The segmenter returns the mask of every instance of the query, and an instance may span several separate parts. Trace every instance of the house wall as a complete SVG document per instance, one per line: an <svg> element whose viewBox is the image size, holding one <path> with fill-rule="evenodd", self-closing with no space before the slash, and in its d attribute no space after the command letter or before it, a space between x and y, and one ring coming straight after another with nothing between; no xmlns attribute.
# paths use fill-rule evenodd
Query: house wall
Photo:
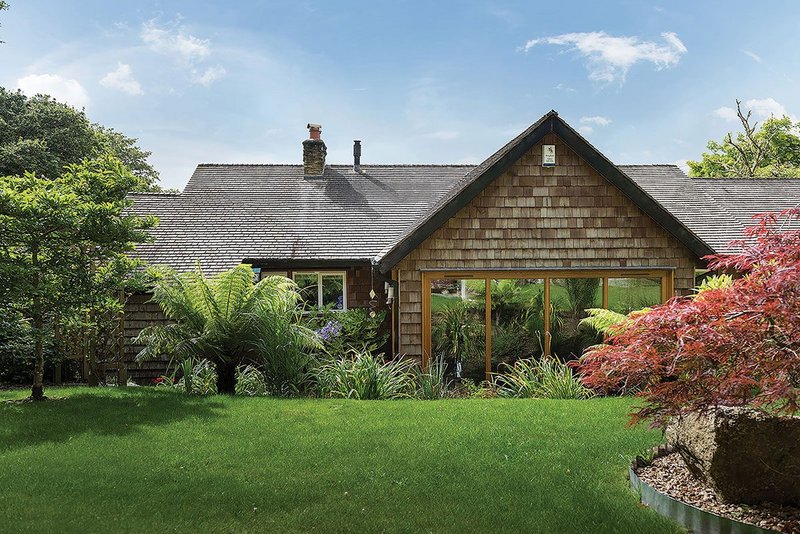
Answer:
<svg viewBox="0 0 800 534"><path fill-rule="evenodd" d="M167 320L160 308L156 303L149 302L152 296L151 294L133 294L128 298L124 310L124 350L125 360L128 370L128 376L139 383L148 382L166 373L169 360L152 360L140 362L136 362L136 356L143 347L133 343L133 339L137 336L141 330L147 326L155 324L166 324Z"/></svg>
<svg viewBox="0 0 800 534"><path fill-rule="evenodd" d="M130 296L125 306L124 332L125 340L124 346L125 358L129 376L138 382L148 382L166 373L169 362L169 358L148 361L137 363L135 359L142 346L134 344L133 340L144 327L154 324L165 324L167 320L160 308L156 303L149 302L152 294L137 294ZM387 310L384 284L376 278L373 285L371 268L362 266L343 269L325 269L331 271L346 271L348 308L370 308L370 290L374 287L376 294L375 311ZM282 270L280 274L291 276L291 271ZM386 328L390 328L390 317L387 313Z"/></svg>
<svg viewBox="0 0 800 534"><path fill-rule="evenodd" d="M422 303L421 270L470 268L487 270L503 268L528 269L546 268L637 267L674 267L676 293L685 294L693 287L696 259L692 252L643 212L625 195L590 166L554 134L548 134L524 156L408 255L396 266L399 285L399 352L418 357L422 352ZM548 169L541 166L542 144L556 144L557 166Z"/></svg>

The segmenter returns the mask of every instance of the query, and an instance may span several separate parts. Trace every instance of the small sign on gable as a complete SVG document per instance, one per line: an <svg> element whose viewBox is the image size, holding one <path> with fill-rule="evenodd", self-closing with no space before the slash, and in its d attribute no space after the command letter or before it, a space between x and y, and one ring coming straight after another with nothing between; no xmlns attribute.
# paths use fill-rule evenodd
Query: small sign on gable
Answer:
<svg viewBox="0 0 800 534"><path fill-rule="evenodd" d="M542 145L542 167L552 167L556 166L556 154L555 145Z"/></svg>

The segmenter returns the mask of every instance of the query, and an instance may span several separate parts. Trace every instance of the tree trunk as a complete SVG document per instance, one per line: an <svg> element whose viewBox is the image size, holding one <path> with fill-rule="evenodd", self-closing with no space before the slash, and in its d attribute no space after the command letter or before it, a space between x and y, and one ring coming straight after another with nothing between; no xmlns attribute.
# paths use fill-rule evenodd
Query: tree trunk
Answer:
<svg viewBox="0 0 800 534"><path fill-rule="evenodd" d="M32 249L33 284L32 315L32 323L34 331L35 341L35 364L31 398L37 401L46 399L43 390L44 359L43 348L43 312L41 298L39 293L40 279L38 255L38 246L34 245Z"/></svg>
<svg viewBox="0 0 800 534"><path fill-rule="evenodd" d="M45 398L43 391L44 358L43 351L43 335L42 331L43 323L40 317L34 319L33 323L36 337L35 344L35 352L36 358L35 362L34 377L31 396L32 400L44 400Z"/></svg>
<svg viewBox="0 0 800 534"><path fill-rule="evenodd" d="M219 394L235 394L235 385L236 381L235 376L236 366L236 362L226 362L224 363L220 362L216 364L217 376L217 389Z"/></svg>
<svg viewBox="0 0 800 534"><path fill-rule="evenodd" d="M97 316L94 307L88 314L86 332L88 335L88 349L86 357L88 358L88 373L87 380L88 386L93 387L99 386L99 380L97 360L97 349L96 342L98 334L98 330L96 326Z"/></svg>

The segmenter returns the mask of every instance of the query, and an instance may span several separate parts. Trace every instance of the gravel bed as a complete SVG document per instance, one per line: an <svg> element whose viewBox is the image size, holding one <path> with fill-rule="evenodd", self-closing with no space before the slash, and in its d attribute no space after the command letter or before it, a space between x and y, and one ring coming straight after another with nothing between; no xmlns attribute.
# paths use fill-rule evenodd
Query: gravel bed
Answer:
<svg viewBox="0 0 800 534"><path fill-rule="evenodd" d="M793 534L800 534L800 508L776 505L745 505L720 502L711 488L693 476L678 453L673 453L655 459L650 466L637 469L637 475L645 482L658 491L678 500L708 512L775 531Z"/></svg>

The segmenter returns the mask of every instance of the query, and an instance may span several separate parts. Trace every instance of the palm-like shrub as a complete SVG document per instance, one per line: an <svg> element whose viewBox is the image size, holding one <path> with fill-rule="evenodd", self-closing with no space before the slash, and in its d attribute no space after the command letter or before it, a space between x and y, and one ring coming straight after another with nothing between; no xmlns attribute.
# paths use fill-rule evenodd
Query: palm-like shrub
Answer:
<svg viewBox="0 0 800 534"><path fill-rule="evenodd" d="M414 389L413 367L417 364L412 360L398 358L386 361L379 355L374 355L367 351L355 351L349 357L333 359L321 365L316 372L321 396L371 400L404 398L411 396Z"/></svg>
<svg viewBox="0 0 800 534"><path fill-rule="evenodd" d="M235 393L236 367L245 362L263 363L268 379L275 381L279 389L298 380L295 375L306 372L305 366L309 361L302 356L303 349L317 344L313 332L298 324L300 317L297 309L298 295L295 282L283 277L267 277L255 284L251 266L242 265L207 279L199 268L194 272L178 274L170 270L160 271L153 292L153 301L159 304L170 323L150 326L142 330L135 342L144 345L138 359L158 358L166 354L172 360L184 360L188 358L206 359L216 366L218 393Z"/></svg>
<svg viewBox="0 0 800 534"><path fill-rule="evenodd" d="M464 365L462 376L476 375L481 376L484 370L483 360L485 353L485 327L481 319L480 310L475 304L468 301L455 303L435 313L432 319L432 346L433 354L438 358L443 358L453 365L453 370L457 369L458 361Z"/></svg>
<svg viewBox="0 0 800 534"><path fill-rule="evenodd" d="M520 359L511 366L507 366L503 374L496 375L493 381L499 396L506 397L529 398L566 399L585 399L593 396L592 391L583 385L579 379L574 375L568 365L554 358L544 357L538 360L534 359Z"/></svg>

